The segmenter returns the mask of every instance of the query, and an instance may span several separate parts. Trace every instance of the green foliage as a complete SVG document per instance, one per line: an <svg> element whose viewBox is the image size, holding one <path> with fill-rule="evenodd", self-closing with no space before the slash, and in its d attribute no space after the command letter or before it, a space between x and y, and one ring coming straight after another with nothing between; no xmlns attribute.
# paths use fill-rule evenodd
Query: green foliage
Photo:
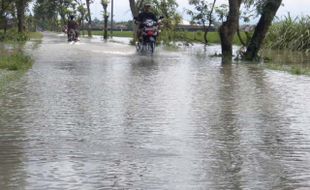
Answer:
<svg viewBox="0 0 310 190"><path fill-rule="evenodd" d="M192 22L196 22L205 26L208 21L213 21L213 17L212 12L213 12L213 8L212 4L210 4L205 0L189 0L189 4L193 6L194 6L195 11L189 10L187 10L187 14L189 14L192 18Z"/></svg>
<svg viewBox="0 0 310 190"><path fill-rule="evenodd" d="M10 30L5 33L0 31L0 41L5 41L20 42L24 42L28 40L29 38L27 34L28 33L18 33L16 30L12 29L14 30Z"/></svg>
<svg viewBox="0 0 310 190"><path fill-rule="evenodd" d="M162 42L163 41L168 44L169 42L174 41L175 37L174 32L177 26L181 21L181 16L176 12L178 5L176 1L177 0L156 0L150 1L140 0L136 0L135 3L136 9L142 11L141 8L142 8L144 3L147 2L152 4L153 5L152 12L154 12L159 18L159 16L163 16L164 18L161 23L161 29L162 31L160 37Z"/></svg>
<svg viewBox="0 0 310 190"><path fill-rule="evenodd" d="M133 37L133 32L131 31L113 31L113 36L116 37L126 37L130 38ZM101 36L103 35L103 31L93 30L92 33L93 35L97 35Z"/></svg>
<svg viewBox="0 0 310 190"><path fill-rule="evenodd" d="M85 14L85 10L81 8L79 4L81 0L36 0L33 9L35 20L36 25L42 29L47 30L51 30L56 31L60 30L61 26L65 24L68 17L72 14L77 15L76 11L82 11L83 13L83 17ZM61 24L59 21L59 15L61 19ZM81 17L80 15L77 16Z"/></svg>
<svg viewBox="0 0 310 190"><path fill-rule="evenodd" d="M0 58L0 69L5 69L14 71L21 70L26 70L32 67L32 61L30 57L25 55L21 52L14 52L10 53L6 52L2 52Z"/></svg>
<svg viewBox="0 0 310 190"><path fill-rule="evenodd" d="M285 19L272 25L267 36L266 41L266 48L281 49L287 49L295 51L299 51L310 52L310 16L293 18L289 15L285 17Z"/></svg>
<svg viewBox="0 0 310 190"><path fill-rule="evenodd" d="M28 32L27 35L29 39L42 39L43 38L43 34L39 32Z"/></svg>

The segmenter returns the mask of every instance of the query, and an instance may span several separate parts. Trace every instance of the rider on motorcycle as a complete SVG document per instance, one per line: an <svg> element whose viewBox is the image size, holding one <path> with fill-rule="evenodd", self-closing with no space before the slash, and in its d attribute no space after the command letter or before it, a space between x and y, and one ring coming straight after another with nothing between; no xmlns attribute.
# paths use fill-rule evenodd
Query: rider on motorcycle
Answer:
<svg viewBox="0 0 310 190"><path fill-rule="evenodd" d="M70 15L70 18L67 25L67 32L68 38L69 40L70 30L74 30L76 35L76 40L78 40L79 36L79 30L78 32L79 27L78 23L74 20L74 16L72 15Z"/></svg>
<svg viewBox="0 0 310 190"><path fill-rule="evenodd" d="M150 3L145 3L144 6L143 11L137 16L136 21L138 25L137 36L140 42L141 40L142 42L142 36L143 22L147 19L151 19L155 21L156 23L158 20L156 16L152 11L151 9L152 7Z"/></svg>

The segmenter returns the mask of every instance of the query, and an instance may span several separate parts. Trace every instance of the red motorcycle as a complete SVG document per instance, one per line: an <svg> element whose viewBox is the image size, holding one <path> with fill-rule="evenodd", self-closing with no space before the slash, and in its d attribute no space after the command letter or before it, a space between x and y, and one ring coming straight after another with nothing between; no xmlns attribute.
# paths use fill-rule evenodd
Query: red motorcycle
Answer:
<svg viewBox="0 0 310 190"><path fill-rule="evenodd" d="M138 52L141 53L146 53L153 54L155 50L157 37L158 37L160 30L159 31L160 22L163 17L159 17L161 18L157 21L150 19L146 19L142 24L142 32L141 30L142 39L136 43L136 47Z"/></svg>

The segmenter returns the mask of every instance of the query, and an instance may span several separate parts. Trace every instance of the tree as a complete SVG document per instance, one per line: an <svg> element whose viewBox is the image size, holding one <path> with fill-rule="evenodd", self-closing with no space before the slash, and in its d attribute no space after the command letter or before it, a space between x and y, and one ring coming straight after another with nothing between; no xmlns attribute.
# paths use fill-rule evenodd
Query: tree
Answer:
<svg viewBox="0 0 310 190"><path fill-rule="evenodd" d="M137 17L143 5L144 1L145 0L129 0L130 7L133 18ZM133 32L134 42L135 42L137 38L136 33L137 35L137 27L134 23L133 28Z"/></svg>
<svg viewBox="0 0 310 190"><path fill-rule="evenodd" d="M177 13L176 8L177 10L178 5L176 2L176 0L155 0L153 1L154 5L154 8L153 8L156 15L160 15L164 17L163 26L164 24L164 29L170 29L175 30L176 26L180 23L181 19L181 16Z"/></svg>
<svg viewBox="0 0 310 190"><path fill-rule="evenodd" d="M60 5L58 5L56 0L50 1L52 0L37 0L35 4L33 9L34 15L35 18L37 23L42 29L55 30L58 28L58 18L57 7Z"/></svg>
<svg viewBox="0 0 310 190"><path fill-rule="evenodd" d="M258 53L265 38L269 28L270 27L278 9L280 6L282 2L282 0L266 0L265 2L264 0L261 16L259 21L255 28L254 34L253 35L248 46L247 47L246 53L244 55L244 59L247 60L253 60L257 58L258 57Z"/></svg>
<svg viewBox="0 0 310 190"><path fill-rule="evenodd" d="M104 20L104 38L106 41L108 37L107 32L108 16L107 9L109 1L110 0L101 0L101 3L103 7L104 11L104 16L103 14Z"/></svg>
<svg viewBox="0 0 310 190"><path fill-rule="evenodd" d="M137 17L139 13L139 12L142 8L144 1L145 0L129 0L130 7L133 17Z"/></svg>
<svg viewBox="0 0 310 190"><path fill-rule="evenodd" d="M94 2L91 0L86 0L87 10L87 14L88 28L88 36L91 37L92 36L91 29L92 21L91 17L90 4Z"/></svg>
<svg viewBox="0 0 310 190"><path fill-rule="evenodd" d="M86 18L87 10L87 8L85 8L85 3L81 0L75 0L75 1L77 4L77 9L76 9L79 14L79 19L78 17L79 23L81 26L82 34L84 37L84 26L85 26L84 22Z"/></svg>
<svg viewBox="0 0 310 190"><path fill-rule="evenodd" d="M240 8L242 0L229 0L229 10L228 14L227 19L222 25L219 29L220 38L221 40L222 58L224 63L229 62L232 60L232 45L233 39L237 31L239 26L239 22Z"/></svg>
<svg viewBox="0 0 310 190"><path fill-rule="evenodd" d="M218 17L218 18L221 23L221 25L224 21L224 17L225 19L228 15L228 5L226 4L222 4L219 6L215 7L215 12Z"/></svg>
<svg viewBox="0 0 310 190"><path fill-rule="evenodd" d="M7 20L9 15L13 15L14 13L14 8L15 10L14 3L14 2L6 0L0 0L0 27L3 27L4 31L5 34L7 30L7 26L8 20Z"/></svg>
<svg viewBox="0 0 310 190"><path fill-rule="evenodd" d="M24 27L25 19L25 12L28 5L28 3L32 0L15 0L15 4L17 13L18 27L18 31L19 33L23 33L25 30L25 25Z"/></svg>
<svg viewBox="0 0 310 190"><path fill-rule="evenodd" d="M178 5L175 0L156 0L154 1L155 7L154 5L154 10L156 14L165 17L162 21L162 31L159 37L164 43L170 43L170 42L175 40L178 36L176 32L176 28L179 24L181 21L181 16L177 13L176 8L177 10Z"/></svg>
<svg viewBox="0 0 310 190"><path fill-rule="evenodd" d="M209 30L213 23L213 13L215 6L216 0L213 0L213 3L211 4L207 4L209 3L205 0L189 0L189 4L192 5L194 5L196 12L189 10L188 9L187 13L192 16L192 21L194 22L196 21L202 24L204 31L204 38L205 44L208 44L207 33L208 35ZM208 26L206 25L208 22Z"/></svg>
<svg viewBox="0 0 310 190"><path fill-rule="evenodd" d="M75 6L73 0L60 0L56 1L57 3L57 11L60 16L62 24L62 25L66 25L66 23L68 16L73 12L69 9L72 8Z"/></svg>

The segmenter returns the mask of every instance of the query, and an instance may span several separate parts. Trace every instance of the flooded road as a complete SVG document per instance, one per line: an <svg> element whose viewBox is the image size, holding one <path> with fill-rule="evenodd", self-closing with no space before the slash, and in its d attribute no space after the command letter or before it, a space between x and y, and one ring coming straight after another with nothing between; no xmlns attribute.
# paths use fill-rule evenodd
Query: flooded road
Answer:
<svg viewBox="0 0 310 190"><path fill-rule="evenodd" d="M294 189L305 190L310 188L310 78L262 69L254 65L235 64L222 66L220 58L211 58L205 54L213 54L218 47L209 47L207 53L190 48L176 51L166 51L159 49L153 57L139 56L135 54L135 48L121 43L105 43L98 40L84 40L74 45L64 42L66 38L46 33L41 45L30 52L36 61L32 69L20 79L12 82L0 95L0 190L79 189L83 190L104 189L165 189L170 190L207 189L260 189Z"/></svg>

